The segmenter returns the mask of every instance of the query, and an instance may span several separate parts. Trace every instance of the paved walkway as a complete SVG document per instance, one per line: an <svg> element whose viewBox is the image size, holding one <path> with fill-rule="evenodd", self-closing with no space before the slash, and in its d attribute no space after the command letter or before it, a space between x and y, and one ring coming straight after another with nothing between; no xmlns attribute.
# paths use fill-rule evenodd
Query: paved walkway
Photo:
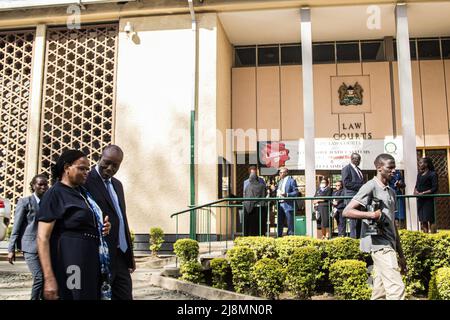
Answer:
<svg viewBox="0 0 450 320"><path fill-rule="evenodd" d="M30 274L24 261L16 261L15 265L11 265L6 261L0 261L0 300L28 300L30 296L32 282ZM132 274L133 284L133 295L135 300L197 300L201 299L181 292L173 291L154 286L148 284L152 272L159 271L161 269L151 269L139 268L138 264L138 269Z"/></svg>

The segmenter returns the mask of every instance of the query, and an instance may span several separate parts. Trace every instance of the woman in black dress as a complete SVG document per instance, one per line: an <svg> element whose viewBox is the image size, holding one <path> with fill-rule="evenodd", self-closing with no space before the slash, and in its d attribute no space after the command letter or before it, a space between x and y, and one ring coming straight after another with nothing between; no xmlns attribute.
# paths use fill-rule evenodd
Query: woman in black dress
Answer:
<svg viewBox="0 0 450 320"><path fill-rule="evenodd" d="M38 230L38 250L44 277L44 298L50 300L60 299L67 300L93 300L110 298L110 289L109 284L110 276L108 251L103 237L109 233L110 225L107 217L102 217L101 211L83 187L89 170L89 162L85 154L77 150L67 150L61 155L52 169L53 178L56 182L46 193L41 201L38 216L39 223Z"/></svg>
<svg viewBox="0 0 450 320"><path fill-rule="evenodd" d="M419 159L419 171L415 188L414 193L416 195L420 195L433 194L437 193L438 189L438 178L436 173L431 159L426 157ZM432 197L417 198L418 217L421 224L422 231L426 233L431 232L431 226L435 223L434 202L434 198Z"/></svg>
<svg viewBox="0 0 450 320"><path fill-rule="evenodd" d="M320 199L318 200L314 200L313 203L320 215L321 225L322 239L326 239L329 237L330 219L330 200L324 199ZM319 189L316 192L315 196L332 196L332 190L330 186L327 178L321 178Z"/></svg>
<svg viewBox="0 0 450 320"><path fill-rule="evenodd" d="M264 201L243 201L244 211L244 236L256 236L260 235L265 236L267 229L267 209L264 205ZM249 179L249 183L246 187L244 191L244 198L264 198L266 193L265 186L260 183L256 174L251 173Z"/></svg>

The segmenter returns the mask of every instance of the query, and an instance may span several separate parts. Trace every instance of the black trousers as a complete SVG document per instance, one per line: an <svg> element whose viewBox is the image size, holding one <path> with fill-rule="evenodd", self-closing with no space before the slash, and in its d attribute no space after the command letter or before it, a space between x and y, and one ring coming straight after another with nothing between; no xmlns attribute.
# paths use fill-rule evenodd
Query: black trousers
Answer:
<svg viewBox="0 0 450 320"><path fill-rule="evenodd" d="M130 273L127 264L125 254L121 250L117 248L114 256L112 260L113 264L112 273L112 300L132 300L132 281Z"/></svg>
<svg viewBox="0 0 450 320"><path fill-rule="evenodd" d="M267 207L256 207L249 213L245 211L244 232L244 236L265 236L267 231ZM261 232L260 230L261 227Z"/></svg>

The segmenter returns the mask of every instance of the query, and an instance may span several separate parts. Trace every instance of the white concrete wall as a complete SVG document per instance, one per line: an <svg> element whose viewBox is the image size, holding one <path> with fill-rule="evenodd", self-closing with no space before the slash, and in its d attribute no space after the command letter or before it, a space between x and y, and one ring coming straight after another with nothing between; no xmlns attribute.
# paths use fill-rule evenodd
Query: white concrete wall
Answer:
<svg viewBox="0 0 450 320"><path fill-rule="evenodd" d="M191 21L189 15L172 15L121 19L118 54L115 143L122 147L125 153L124 161L117 177L122 180L125 189L130 227L137 233L148 233L150 227L159 226L167 233L175 233L175 220L168 217L174 212L187 209L190 197L189 188L189 145L190 111L192 80L192 63L193 59ZM217 199L216 130L216 82L217 18L215 14L197 15L199 30L199 51L198 82L199 91L196 130L197 160L202 162L196 168L196 188L197 204ZM189 233L189 214L179 220L179 233ZM136 34L128 38L123 29L127 22L131 24Z"/></svg>

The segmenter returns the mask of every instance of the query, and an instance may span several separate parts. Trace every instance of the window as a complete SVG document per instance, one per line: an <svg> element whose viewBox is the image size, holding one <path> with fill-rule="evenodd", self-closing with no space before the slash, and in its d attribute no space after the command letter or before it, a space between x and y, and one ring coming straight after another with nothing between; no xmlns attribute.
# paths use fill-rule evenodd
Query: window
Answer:
<svg viewBox="0 0 450 320"><path fill-rule="evenodd" d="M382 41L377 41L375 42L361 42L361 55L362 61L385 61L384 46Z"/></svg>
<svg viewBox="0 0 450 320"><path fill-rule="evenodd" d="M440 46L439 41L438 39L435 39L431 40L418 40L418 47L419 59L423 60L430 59L439 59L441 58L440 51Z"/></svg>
<svg viewBox="0 0 450 320"><path fill-rule="evenodd" d="M417 60L416 44L416 40L412 39L414 40L410 40L410 56L411 60ZM397 49L396 42L394 39L394 59L397 60L398 60L397 53Z"/></svg>
<svg viewBox="0 0 450 320"><path fill-rule="evenodd" d="M256 47L251 47L241 48L237 47L236 49L235 47L235 66L237 67L256 66Z"/></svg>
<svg viewBox="0 0 450 320"><path fill-rule="evenodd" d="M301 46L299 45L292 45L290 46L282 46L281 49L281 64L283 65L296 64L300 64L302 63L302 59Z"/></svg>
<svg viewBox="0 0 450 320"><path fill-rule="evenodd" d="M279 65L279 46L268 46L266 47L258 47L258 66Z"/></svg>
<svg viewBox="0 0 450 320"><path fill-rule="evenodd" d="M335 49L334 44L326 43L315 43L317 44L313 44L313 49L312 47L313 55L313 63L335 63Z"/></svg>
<svg viewBox="0 0 450 320"><path fill-rule="evenodd" d="M443 39L441 40L442 50L442 55L443 59L450 59L450 38L446 38L448 39Z"/></svg>
<svg viewBox="0 0 450 320"><path fill-rule="evenodd" d="M337 43L336 46L337 58L337 62L358 62L360 61L359 50L359 45L356 41L356 43Z"/></svg>

